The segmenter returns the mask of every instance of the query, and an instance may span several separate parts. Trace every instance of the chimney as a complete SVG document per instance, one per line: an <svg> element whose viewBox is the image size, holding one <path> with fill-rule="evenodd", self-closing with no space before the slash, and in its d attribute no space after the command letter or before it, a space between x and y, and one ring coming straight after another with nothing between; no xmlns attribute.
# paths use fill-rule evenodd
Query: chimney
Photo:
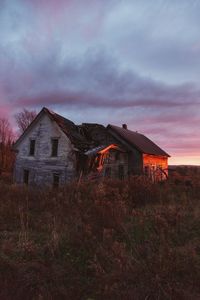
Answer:
<svg viewBox="0 0 200 300"><path fill-rule="evenodd" d="M127 124L122 124L122 128L127 130Z"/></svg>

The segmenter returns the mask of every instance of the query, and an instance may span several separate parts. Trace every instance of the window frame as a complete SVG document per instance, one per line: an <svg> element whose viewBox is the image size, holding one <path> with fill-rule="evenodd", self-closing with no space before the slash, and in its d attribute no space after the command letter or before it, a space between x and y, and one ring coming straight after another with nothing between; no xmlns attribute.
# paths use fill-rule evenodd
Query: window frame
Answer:
<svg viewBox="0 0 200 300"><path fill-rule="evenodd" d="M51 138L51 157L58 157L58 152L59 138ZM56 147L56 151L54 148L54 144L55 140L57 142Z"/></svg>
<svg viewBox="0 0 200 300"><path fill-rule="evenodd" d="M144 168L144 176L149 177L150 173L150 166L149 165L145 165Z"/></svg>
<svg viewBox="0 0 200 300"><path fill-rule="evenodd" d="M118 167L118 176L120 180L123 180L125 177L125 168L123 164L119 164Z"/></svg>
<svg viewBox="0 0 200 300"><path fill-rule="evenodd" d="M23 184L29 185L30 171L27 169L23 169Z"/></svg>
<svg viewBox="0 0 200 300"><path fill-rule="evenodd" d="M36 139L32 138L30 139L29 148L29 156L34 156L35 155L36 143Z"/></svg>

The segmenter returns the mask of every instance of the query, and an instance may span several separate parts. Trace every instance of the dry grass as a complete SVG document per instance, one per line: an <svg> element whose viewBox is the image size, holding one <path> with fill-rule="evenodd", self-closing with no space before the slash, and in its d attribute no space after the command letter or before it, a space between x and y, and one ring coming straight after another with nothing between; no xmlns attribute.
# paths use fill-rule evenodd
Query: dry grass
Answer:
<svg viewBox="0 0 200 300"><path fill-rule="evenodd" d="M49 299L145 299L200 299L200 248L199 244L200 228L200 187L197 179L193 185L175 185L168 182L161 184L153 184L141 177L122 182L118 181L110 181L95 184L88 182L79 185L75 183L58 190L34 190L1 183L0 189L0 299Z"/></svg>

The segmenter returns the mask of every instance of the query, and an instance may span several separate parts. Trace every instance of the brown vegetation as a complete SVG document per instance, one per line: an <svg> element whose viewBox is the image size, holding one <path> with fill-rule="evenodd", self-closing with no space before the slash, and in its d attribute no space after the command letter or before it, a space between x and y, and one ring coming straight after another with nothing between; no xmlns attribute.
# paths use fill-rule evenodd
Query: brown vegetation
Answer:
<svg viewBox="0 0 200 300"><path fill-rule="evenodd" d="M14 161L14 151L13 153L12 148L14 137L14 135L12 129L8 120L4 118L0 118L0 177L3 171L4 172L9 172L12 170Z"/></svg>
<svg viewBox="0 0 200 300"><path fill-rule="evenodd" d="M108 180L101 183L89 183L71 184L59 190L35 190L2 183L0 189L0 299L89 299L196 299L200 298L200 248L199 244L200 222L200 187L197 180L192 186L184 185L178 185L168 182L153 184L141 176L124 181L114 181Z"/></svg>
<svg viewBox="0 0 200 300"><path fill-rule="evenodd" d="M13 170L15 155L13 148L14 141L16 137L8 120L8 119L4 118L0 118L0 181L2 176L4 177L8 177L8 174L12 172ZM21 134L22 133L23 133L36 116L36 112L34 111L29 111L25 109L23 109L23 111L15 115L15 118Z"/></svg>

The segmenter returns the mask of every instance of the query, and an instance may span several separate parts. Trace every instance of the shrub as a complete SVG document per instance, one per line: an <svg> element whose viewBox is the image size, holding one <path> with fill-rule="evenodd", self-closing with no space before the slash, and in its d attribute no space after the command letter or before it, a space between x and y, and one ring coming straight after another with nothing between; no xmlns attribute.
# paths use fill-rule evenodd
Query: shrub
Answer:
<svg viewBox="0 0 200 300"><path fill-rule="evenodd" d="M196 299L200 297L200 259L199 248L200 208L199 201L200 193L198 181L191 186L185 185L177 186L169 182L154 184L141 177L134 177L124 181L115 181L109 180L98 183L87 182L70 184L57 190L43 190L31 189L1 183L0 189L0 299L150 299Z"/></svg>

